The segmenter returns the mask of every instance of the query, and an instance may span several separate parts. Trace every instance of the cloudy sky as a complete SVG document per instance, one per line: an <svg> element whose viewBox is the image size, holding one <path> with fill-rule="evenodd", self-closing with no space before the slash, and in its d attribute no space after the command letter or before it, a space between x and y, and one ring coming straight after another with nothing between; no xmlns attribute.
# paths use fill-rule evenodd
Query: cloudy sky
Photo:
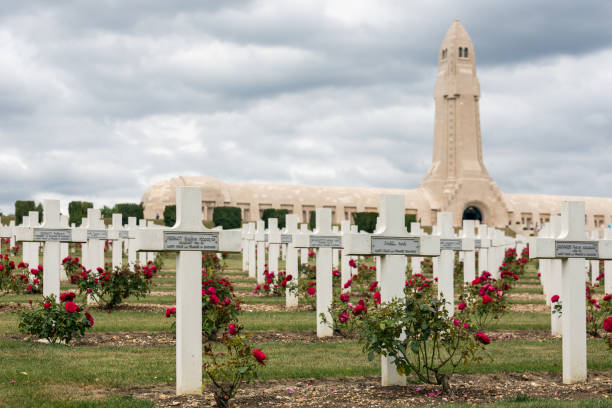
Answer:
<svg viewBox="0 0 612 408"><path fill-rule="evenodd" d="M601 196L612 196L612 3L608 1L413 1L395 0L211 1L125 0L103 1L0 1L0 162L2 166L0 211L12 212L14 200L51 198L93 200L98 205L139 200L150 184L178 175L207 175L230 181L416 188L431 162L434 111L432 95L441 40L454 19L459 17L474 42L482 93L481 116L485 163L502 191Z"/></svg>

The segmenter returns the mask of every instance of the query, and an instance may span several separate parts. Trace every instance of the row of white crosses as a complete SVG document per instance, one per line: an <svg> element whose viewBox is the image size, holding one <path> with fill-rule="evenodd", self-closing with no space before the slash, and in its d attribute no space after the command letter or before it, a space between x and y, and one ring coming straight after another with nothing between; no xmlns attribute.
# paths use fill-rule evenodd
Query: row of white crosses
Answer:
<svg viewBox="0 0 612 408"><path fill-rule="evenodd" d="M136 245L138 251L178 251L176 261L176 394L200 394L202 389L202 313L201 286L202 252L241 252L241 230L210 230L202 225L202 191L200 187L177 187L176 198L176 224L170 228L138 229L136 233Z"/></svg>
<svg viewBox="0 0 612 408"><path fill-rule="evenodd" d="M588 240L585 230L585 202L562 202L561 233L551 238L538 237L531 242L530 257L534 259L546 259L561 260L561 286L560 300L563 306L563 310L561 319L562 335L563 381L568 384L587 381L586 319L585 290L585 260L612 260L612 240L602 240L598 241Z"/></svg>

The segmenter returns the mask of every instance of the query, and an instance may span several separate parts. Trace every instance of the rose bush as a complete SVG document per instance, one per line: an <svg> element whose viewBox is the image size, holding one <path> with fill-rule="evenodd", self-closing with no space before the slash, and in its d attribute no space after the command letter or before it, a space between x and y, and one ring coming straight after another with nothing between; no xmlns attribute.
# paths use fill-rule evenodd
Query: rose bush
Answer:
<svg viewBox="0 0 612 408"><path fill-rule="evenodd" d="M87 312L83 312L82 308L74 302L76 295L75 293L65 293L60 295L60 303L56 302L54 295L44 298L38 309L33 306L29 309L21 309L19 312L19 328L21 332L30 334L43 339L47 339L51 343L61 342L68 343L74 338L82 337L85 333L86 329L93 327L94 323L94 318Z"/></svg>

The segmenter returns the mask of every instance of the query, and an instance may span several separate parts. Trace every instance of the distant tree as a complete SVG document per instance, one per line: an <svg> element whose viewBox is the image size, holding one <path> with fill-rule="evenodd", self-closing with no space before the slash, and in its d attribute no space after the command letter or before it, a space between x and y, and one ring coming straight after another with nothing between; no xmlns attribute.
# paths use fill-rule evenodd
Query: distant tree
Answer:
<svg viewBox="0 0 612 408"><path fill-rule="evenodd" d="M164 225L170 227L174 226L176 222L176 205L166 205L164 209L163 215L164 221Z"/></svg>
<svg viewBox="0 0 612 408"><path fill-rule="evenodd" d="M39 212L38 213L38 221L40 224L43 220L44 210L42 204L43 203L39 203L36 207L35 211Z"/></svg>
<svg viewBox="0 0 612 408"><path fill-rule="evenodd" d="M118 203L112 208L112 213L122 213L122 223L127 225L128 221L128 217L136 217L137 220L144 219L144 209L142 203L138 204L134 203Z"/></svg>
<svg viewBox="0 0 612 408"><path fill-rule="evenodd" d="M30 200L19 200L15 202L15 208L16 224L18 225L22 223L24 215L28 215L28 211L35 211L36 207L35 202Z"/></svg>
<svg viewBox="0 0 612 408"><path fill-rule="evenodd" d="M308 224L311 231L315 229L316 227L316 211L310 211L310 216Z"/></svg>
<svg viewBox="0 0 612 408"><path fill-rule="evenodd" d="M221 226L225 229L229 229L240 228L242 224L241 209L237 207L224 206L220 207L215 207L213 211L213 221L215 226Z"/></svg>
<svg viewBox="0 0 612 408"><path fill-rule="evenodd" d="M410 225L412 222L416 222L416 215L414 214L406 214L405 217L405 225L407 229L407 231L410 231Z"/></svg>
<svg viewBox="0 0 612 408"><path fill-rule="evenodd" d="M356 212L352 214L353 218L354 224L358 226L358 231L365 231L369 233L375 232L376 224L376 220L378 216L378 212Z"/></svg>
<svg viewBox="0 0 612 408"><path fill-rule="evenodd" d="M69 223L71 224L73 223L80 227L83 218L87 217L87 208L93 208L93 203L89 202L81 201L71 201L68 206L69 218Z"/></svg>
<svg viewBox="0 0 612 408"><path fill-rule="evenodd" d="M278 219L278 226L280 229L285 228L286 224L286 220L285 218L289 211L288 209L276 209L273 208L269 209L264 209L262 215L262 219L265 224L265 228L268 228L268 218L274 218Z"/></svg>
<svg viewBox="0 0 612 408"><path fill-rule="evenodd" d="M104 205L104 206L101 210L102 219L103 218L112 218L113 210L114 209L107 207L109 206Z"/></svg>

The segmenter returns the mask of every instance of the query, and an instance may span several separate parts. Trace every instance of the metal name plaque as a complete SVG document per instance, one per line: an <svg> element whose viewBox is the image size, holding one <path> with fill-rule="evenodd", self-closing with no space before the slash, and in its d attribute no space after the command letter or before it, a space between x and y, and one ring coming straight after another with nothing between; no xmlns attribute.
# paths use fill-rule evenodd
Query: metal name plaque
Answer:
<svg viewBox="0 0 612 408"><path fill-rule="evenodd" d="M375 255L418 255L420 251L420 239L416 237L379 237L371 236L371 253Z"/></svg>
<svg viewBox="0 0 612 408"><path fill-rule="evenodd" d="M598 247L598 241L555 241L555 258L599 258Z"/></svg>
<svg viewBox="0 0 612 408"><path fill-rule="evenodd" d="M481 245L481 241L482 240L479 239L475 240L475 248L479 248L483 247Z"/></svg>
<svg viewBox="0 0 612 408"><path fill-rule="evenodd" d="M130 238L129 237L129 231L119 231L119 238L126 239Z"/></svg>
<svg viewBox="0 0 612 408"><path fill-rule="evenodd" d="M185 250L218 251L219 247L219 234L216 232L184 232L164 231L164 250L174 250L178 251Z"/></svg>
<svg viewBox="0 0 612 408"><path fill-rule="evenodd" d="M33 239L35 241L63 241L65 242L73 240L72 239L71 229L40 229L34 228Z"/></svg>
<svg viewBox="0 0 612 408"><path fill-rule="evenodd" d="M90 239L95 239L106 240L107 238L107 231L103 230L88 230L87 233L87 238Z"/></svg>
<svg viewBox="0 0 612 408"><path fill-rule="evenodd" d="M440 250L462 251L462 244L461 239L440 239Z"/></svg>
<svg viewBox="0 0 612 408"><path fill-rule="evenodd" d="M292 243L292 235L290 234L281 234L281 243L284 244L288 244Z"/></svg>
<svg viewBox="0 0 612 408"><path fill-rule="evenodd" d="M310 247L323 248L342 248L342 240L340 236L316 236L310 235Z"/></svg>

